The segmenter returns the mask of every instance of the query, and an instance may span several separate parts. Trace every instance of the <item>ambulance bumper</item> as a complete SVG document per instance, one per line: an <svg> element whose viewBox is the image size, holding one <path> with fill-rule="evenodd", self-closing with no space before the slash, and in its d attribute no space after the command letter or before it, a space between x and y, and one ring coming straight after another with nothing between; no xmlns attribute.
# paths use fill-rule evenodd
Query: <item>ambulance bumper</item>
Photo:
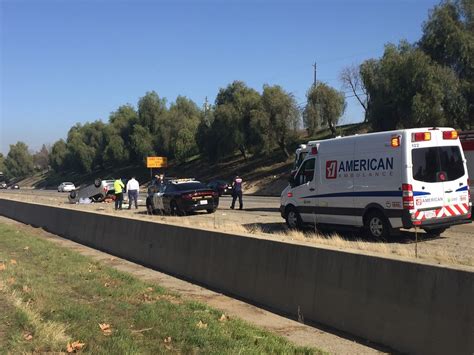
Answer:
<svg viewBox="0 0 474 355"><path fill-rule="evenodd" d="M470 218L471 210L469 210L469 213L465 215L456 216L440 218L435 218L419 221L415 221L420 224L413 224L414 221L412 220L409 211L405 210L402 217L403 227L407 229L417 227L428 230L442 228L446 228L455 225L472 223Z"/></svg>

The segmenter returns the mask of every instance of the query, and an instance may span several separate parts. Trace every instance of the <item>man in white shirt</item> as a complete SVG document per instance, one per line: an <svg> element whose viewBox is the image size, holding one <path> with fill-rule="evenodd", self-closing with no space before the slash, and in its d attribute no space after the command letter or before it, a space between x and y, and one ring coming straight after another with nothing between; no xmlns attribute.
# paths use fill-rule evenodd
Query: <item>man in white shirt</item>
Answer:
<svg viewBox="0 0 474 355"><path fill-rule="evenodd" d="M134 202L136 209L138 209L138 200L139 184L135 177L133 176L127 183L126 189L127 189L129 200L129 205L128 209L131 209L132 204L133 200Z"/></svg>

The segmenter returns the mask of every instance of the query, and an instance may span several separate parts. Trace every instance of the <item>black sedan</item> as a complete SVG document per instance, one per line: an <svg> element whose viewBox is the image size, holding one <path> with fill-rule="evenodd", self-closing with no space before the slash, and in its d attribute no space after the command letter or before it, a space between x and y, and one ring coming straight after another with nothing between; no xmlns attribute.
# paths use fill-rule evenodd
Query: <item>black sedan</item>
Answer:
<svg viewBox="0 0 474 355"><path fill-rule="evenodd" d="M211 188L215 191L219 193L219 196L226 195L224 194L231 195L232 195L232 185L223 180L213 180L206 185Z"/></svg>
<svg viewBox="0 0 474 355"><path fill-rule="evenodd" d="M161 185L160 190L147 199L147 208L149 212L153 213L157 211L168 213L172 215L184 215L187 213L204 210L210 213L216 212L219 202L219 194L215 191L198 181L180 180L172 180Z"/></svg>

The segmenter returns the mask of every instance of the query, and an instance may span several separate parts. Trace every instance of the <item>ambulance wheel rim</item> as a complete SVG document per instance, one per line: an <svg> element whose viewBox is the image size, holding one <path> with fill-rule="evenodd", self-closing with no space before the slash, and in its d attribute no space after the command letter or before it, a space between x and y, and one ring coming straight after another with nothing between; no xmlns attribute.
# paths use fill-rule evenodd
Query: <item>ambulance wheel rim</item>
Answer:
<svg viewBox="0 0 474 355"><path fill-rule="evenodd" d="M295 212L296 211L289 211L288 216L288 222L289 226L294 227L296 227L298 223L298 217Z"/></svg>
<svg viewBox="0 0 474 355"><path fill-rule="evenodd" d="M372 217L370 221L369 226L371 234L377 237L379 237L383 235L384 230L384 226L382 220L378 217Z"/></svg>

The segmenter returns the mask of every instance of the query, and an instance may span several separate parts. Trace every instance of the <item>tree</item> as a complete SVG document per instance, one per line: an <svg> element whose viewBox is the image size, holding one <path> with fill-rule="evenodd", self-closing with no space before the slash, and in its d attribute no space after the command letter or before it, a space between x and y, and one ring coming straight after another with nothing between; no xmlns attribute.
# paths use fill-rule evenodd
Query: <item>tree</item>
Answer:
<svg viewBox="0 0 474 355"><path fill-rule="evenodd" d="M45 144L43 144L40 150L33 155L33 160L35 168L39 169L40 171L48 169L49 163L49 151Z"/></svg>
<svg viewBox="0 0 474 355"><path fill-rule="evenodd" d="M458 117L458 124L463 128L474 126L474 3L470 0L458 0L456 1L446 1L437 6L432 10L428 19L423 26L423 35L418 44L421 49L427 54L437 63L452 69L460 81L460 91L463 96L467 106L463 117Z"/></svg>
<svg viewBox="0 0 474 355"><path fill-rule="evenodd" d="M299 116L299 113L296 101L293 95L287 92L280 86L270 86L266 85L263 87L262 100L263 110L266 114L267 121L264 125L264 131L268 132L269 139L271 148L275 144L282 150L287 157L289 157L289 153L287 149L287 145L290 138L295 135L296 128Z"/></svg>
<svg viewBox="0 0 474 355"><path fill-rule="evenodd" d="M4 161L5 163L5 158L1 152L0 155L0 179L5 172L5 166Z"/></svg>
<svg viewBox="0 0 474 355"><path fill-rule="evenodd" d="M129 152L126 147L124 141L120 135L112 134L107 139L107 145L104 152L104 163L111 166L121 165L126 164L129 160Z"/></svg>
<svg viewBox="0 0 474 355"><path fill-rule="evenodd" d="M148 129L152 133L156 133L159 125L160 119L166 111L166 99L161 99L155 91L151 91L146 93L144 97L140 98L138 104L138 123L143 127Z"/></svg>
<svg viewBox="0 0 474 355"><path fill-rule="evenodd" d="M317 126L322 125L329 127L334 137L336 136L336 126L346 107L345 97L342 93L324 83L319 83L310 89L307 94L307 102L304 115L305 124L310 134L314 134Z"/></svg>
<svg viewBox="0 0 474 355"><path fill-rule="evenodd" d="M66 164L67 148L66 143L65 141L61 139L53 144L49 158L49 162L52 168L57 172L59 172L66 169L65 162Z"/></svg>
<svg viewBox="0 0 474 355"><path fill-rule="evenodd" d="M350 90L359 103L362 107L364 111L364 123L368 122L367 121L367 111L368 93L364 85L360 75L360 71L359 66L352 65L344 68L343 69L340 74L340 80L344 89L346 90Z"/></svg>
<svg viewBox="0 0 474 355"><path fill-rule="evenodd" d="M401 42L398 47L391 44L386 46L383 57L379 60L371 60L364 62L361 66L361 75L369 95L368 109L367 113L369 122L375 130L387 130L423 126L438 126L462 119L466 109L466 103L460 92L460 84L452 70L434 63L423 51L405 42Z"/></svg>
<svg viewBox="0 0 474 355"><path fill-rule="evenodd" d="M9 179L12 178L23 178L27 176L33 172L34 168L33 162L33 158L28 151L28 146L22 142L18 142L14 145L10 145L10 149L8 154L4 162L6 175Z"/></svg>
<svg viewBox="0 0 474 355"><path fill-rule="evenodd" d="M258 123L253 121L259 120L261 114L263 114L260 95L257 91L246 86L245 82L235 81L224 89L220 89L216 99L215 105L214 120L211 129L215 137L221 137L219 140L224 148L220 149L223 154L230 154L237 148L241 153L246 160L248 149L261 147L266 133L260 130ZM223 156L219 153L218 156Z"/></svg>
<svg viewBox="0 0 474 355"><path fill-rule="evenodd" d="M155 155L155 151L153 149L153 141L152 136L148 128L142 126L138 124L136 124L133 129L133 132L131 136L131 146L136 157L138 162L144 163L146 161L146 157Z"/></svg>

